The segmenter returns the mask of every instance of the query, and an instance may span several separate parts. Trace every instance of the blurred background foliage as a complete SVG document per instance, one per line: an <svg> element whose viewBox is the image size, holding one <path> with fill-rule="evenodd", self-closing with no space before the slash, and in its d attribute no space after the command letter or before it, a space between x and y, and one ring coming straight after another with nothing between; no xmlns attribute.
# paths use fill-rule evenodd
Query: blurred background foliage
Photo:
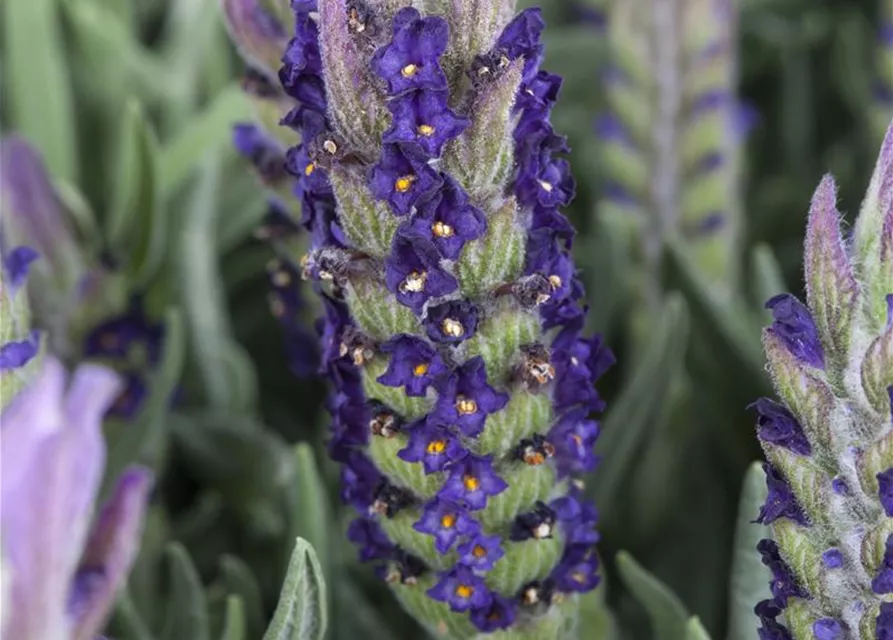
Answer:
<svg viewBox="0 0 893 640"><path fill-rule="evenodd" d="M274 251L254 235L267 210L265 192L230 144L232 124L254 117L240 85L245 68L226 35L217 0L5 0L0 46L3 133L19 132L41 150L85 250L123 270L122 299L138 295L151 318L167 322L166 354L153 377L153 397L136 424L110 425L114 473L134 458L155 466L160 476L141 555L109 632L124 640L226 638L234 595L244 615L244 638L260 638L276 605L296 535L313 544L328 587L329 638L419 638L422 633L367 570L359 566L343 534L346 515L339 504L337 472L325 458L324 384L291 373L281 331L269 308L267 264ZM636 253L627 238L598 215L598 203L603 185L594 120L606 108L602 74L609 52L600 0L547 0L547 68L566 77L554 125L570 139L578 196L568 213L579 230L575 248L587 287L593 326L604 333L620 362L602 383L609 405L599 449L603 466L586 485L599 501L607 586L588 603L583 638L653 637L641 601L698 616L711 637L753 637L734 629L754 623L729 589L741 489L747 467L760 457L748 404L769 391L760 351L761 301L784 288L798 293L805 214L812 191L825 171L838 177L842 212L856 212L889 114L876 100L880 58L877 33L883 8L877 0L738 0L740 96L758 119L746 143L742 247L744 287L732 305L717 303L677 246L667 246L663 308L645 321L644 337L631 335L631 305L626 283ZM617 622L615 629L599 603L604 590ZM169 411L165 399L180 386Z"/></svg>

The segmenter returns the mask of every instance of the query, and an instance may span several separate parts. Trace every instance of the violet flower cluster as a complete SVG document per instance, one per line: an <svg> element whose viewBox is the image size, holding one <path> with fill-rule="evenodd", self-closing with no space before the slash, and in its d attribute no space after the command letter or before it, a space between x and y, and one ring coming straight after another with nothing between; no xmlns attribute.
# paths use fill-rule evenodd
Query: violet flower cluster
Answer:
<svg viewBox="0 0 893 640"><path fill-rule="evenodd" d="M647 0L614 3L606 10L607 40L610 45L610 63L603 75L609 109L595 124L601 141L600 154L605 176L603 215L615 215L622 220L636 220L645 273L645 296L653 296L655 274L665 238L678 233L693 261L719 294L728 294L736 284L738 259L736 252L740 230L740 188L739 149L749 124L734 89L737 82L736 13L729 0L670 0L655 3Z"/></svg>
<svg viewBox="0 0 893 640"><path fill-rule="evenodd" d="M531 9L513 17L513 3L503 0L414 3L386 0L295 0L295 33L284 55L279 77L285 90L298 104L283 121L301 134L302 144L289 149L285 166L297 181L296 192L312 245L300 268L321 293L326 315L321 324L323 368L335 388L328 402L333 421L329 452L342 466L342 498L360 512L347 533L420 623L440 635L462 637L505 629L508 637L560 637L576 618L576 595L598 584L596 512L583 498L577 475L592 470L598 425L588 415L603 405L592 384L613 361L599 339L582 337L585 311L578 303L583 293L570 256L572 228L560 210L574 196L565 140L554 132L548 120L562 81L539 67L543 57L541 12Z"/></svg>
<svg viewBox="0 0 893 640"><path fill-rule="evenodd" d="M763 540L758 548L764 564L772 571L771 598L757 604L761 640L817 639L826 640L893 638L893 453L893 190L893 131L888 131L863 207L850 238L841 233L834 180L826 176L815 193L810 210L805 251L807 306L788 294L779 295L766 302L775 320L764 332L764 344L774 384L782 402L762 398L755 405L758 415L757 432L766 454L768 496L756 520L771 526L774 540Z"/></svg>

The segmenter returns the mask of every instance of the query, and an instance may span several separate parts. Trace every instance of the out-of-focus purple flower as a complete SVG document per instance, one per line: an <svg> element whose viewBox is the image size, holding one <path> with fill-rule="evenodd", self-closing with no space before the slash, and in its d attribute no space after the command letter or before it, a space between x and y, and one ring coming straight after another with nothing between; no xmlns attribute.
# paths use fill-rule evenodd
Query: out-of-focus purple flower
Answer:
<svg viewBox="0 0 893 640"><path fill-rule="evenodd" d="M435 547L439 553L443 554L447 553L461 536L476 535L480 530L480 524L470 516L467 510L455 502L440 498L436 498L425 505L421 518L412 527L417 531L431 535L435 538Z"/></svg>
<svg viewBox="0 0 893 640"><path fill-rule="evenodd" d="M461 563L480 571L490 571L497 561L506 554L501 546L501 539L499 535L490 536L479 534L458 547L459 558Z"/></svg>
<svg viewBox="0 0 893 640"><path fill-rule="evenodd" d="M54 359L47 358L39 375L5 408L0 429L0 469L2 508L0 512L4 565L4 584L9 590L3 630L4 636L21 640L47 640L51 638L93 638L101 629L137 551L144 512L152 481L150 472L132 466L120 477L115 491L90 532L90 521L105 462L105 445L101 429L102 417L121 386L113 372L95 365L83 365L76 370L69 384L63 365Z"/></svg>

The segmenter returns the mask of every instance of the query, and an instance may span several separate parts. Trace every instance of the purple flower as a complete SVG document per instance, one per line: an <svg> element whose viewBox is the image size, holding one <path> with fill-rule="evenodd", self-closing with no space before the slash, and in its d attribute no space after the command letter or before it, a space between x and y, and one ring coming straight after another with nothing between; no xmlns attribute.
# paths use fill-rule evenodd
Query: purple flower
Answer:
<svg viewBox="0 0 893 640"><path fill-rule="evenodd" d="M396 143L401 142L418 144L429 156L439 157L445 144L460 135L469 125L469 120L454 113L448 106L448 91L428 91L418 90L406 93L390 100L389 107L393 118L391 127L383 134L382 141L386 143Z"/></svg>
<svg viewBox="0 0 893 640"><path fill-rule="evenodd" d="M285 152L278 142L257 125L252 123L241 123L233 126L233 144L238 153L249 160L264 182L270 185L275 185L286 177L285 166Z"/></svg>
<svg viewBox="0 0 893 640"><path fill-rule="evenodd" d="M893 467L877 474L877 478L879 487L879 497L885 512L888 517L893 517Z"/></svg>
<svg viewBox="0 0 893 640"><path fill-rule="evenodd" d="M788 483L775 467L768 463L763 463L763 469L766 475L768 494L766 500L759 513L756 522L763 524L769 524L782 517L788 518L802 525L808 525L808 520Z"/></svg>
<svg viewBox="0 0 893 640"><path fill-rule="evenodd" d="M152 322L146 317L138 304L134 304L128 312L108 319L93 328L87 335L84 341L84 355L89 358L126 359L133 348L140 347L144 349L149 364L158 364L164 333L163 326Z"/></svg>
<svg viewBox="0 0 893 640"><path fill-rule="evenodd" d="M880 612L876 620L875 627L875 635L878 640L893 640L893 603L889 602L882 602L880 605Z"/></svg>
<svg viewBox="0 0 893 640"><path fill-rule="evenodd" d="M492 600L492 596L482 578L478 577L471 568L458 563L452 570L441 574L439 582L426 592L430 597L436 600L448 603L453 611L462 612L479 609L488 608Z"/></svg>
<svg viewBox="0 0 893 640"><path fill-rule="evenodd" d="M411 229L431 240L445 258L455 260L459 258L466 243L482 236L486 230L486 219L482 211L468 202L468 196L453 178L445 176L443 187L436 194L419 206L418 212L411 222Z"/></svg>
<svg viewBox="0 0 893 640"><path fill-rule="evenodd" d="M470 615L470 619L477 629L485 633L492 632L501 629L506 629L512 625L516 617L516 606L515 602L496 593L492 593L492 600L489 607L480 608L473 610Z"/></svg>
<svg viewBox="0 0 893 640"><path fill-rule="evenodd" d="M32 330L26 339L19 341L10 341L0 345L0 372L21 368L30 362L38 353L40 346L40 332L36 330Z"/></svg>
<svg viewBox="0 0 893 640"><path fill-rule="evenodd" d="M553 571L550 577L560 591L569 593L576 592L586 592L595 588L600 580L598 574L599 562L593 546L582 545L572 545L567 547L560 562Z"/></svg>
<svg viewBox="0 0 893 640"><path fill-rule="evenodd" d="M442 427L423 420L417 426L408 428L409 439L406 447L398 452L399 457L408 462L422 463L426 474L442 471L448 465L463 458L467 453L458 438Z"/></svg>
<svg viewBox="0 0 893 640"><path fill-rule="evenodd" d="M887 537L883 561L871 583L872 589L876 594L886 594L893 593L893 533Z"/></svg>
<svg viewBox="0 0 893 640"><path fill-rule="evenodd" d="M473 336L476 330L478 321L478 308L471 302L464 300L454 300L428 308L424 324L427 336L435 343L457 344L466 340Z"/></svg>
<svg viewBox="0 0 893 640"><path fill-rule="evenodd" d="M501 539L499 535L490 536L479 534L458 547L460 562L465 565L479 571L488 571L492 569L495 563L506 554L501 546Z"/></svg>
<svg viewBox="0 0 893 640"><path fill-rule="evenodd" d="M110 407L107 416L127 420L133 418L137 413L141 407L147 395L148 391L143 379L143 376L136 372L124 372L122 376L124 383L124 387L118 395Z"/></svg>
<svg viewBox="0 0 893 640"><path fill-rule="evenodd" d="M342 463L341 472L341 497L343 502L352 505L364 514L373 503L376 489L382 477L380 473L371 461L359 451L351 450L345 452L345 456L336 458Z"/></svg>
<svg viewBox="0 0 893 640"><path fill-rule="evenodd" d="M811 455L811 446L801 426L797 420L783 405L766 398L761 398L751 405L756 408L759 415L757 422L758 434L761 440L781 446L795 453L802 455Z"/></svg>
<svg viewBox="0 0 893 640"><path fill-rule="evenodd" d="M101 419L120 386L114 373L95 365L81 365L69 383L64 368L57 360L47 357L37 378L11 402L2 415L0 446L0 496L3 506L0 514L5 568L9 578L8 606L4 616L4 635L24 640L95 636L101 629L136 554L144 511L151 485L151 474L136 466L123 473L115 491L90 532L91 517L104 466L105 450Z"/></svg>
<svg viewBox="0 0 893 640"><path fill-rule="evenodd" d="M566 544L570 545L591 546L598 542L600 538L596 530L596 526L598 522L598 513L594 505L580 496L571 494L554 500L550 506L563 527Z"/></svg>
<svg viewBox="0 0 893 640"><path fill-rule="evenodd" d="M788 598L808 598L810 594L797 583L796 578L790 568L780 556L778 546L773 540L764 539L758 543L757 549L761 556L762 563L770 569L773 577L770 583L770 589L777 605L781 608L787 607Z"/></svg>
<svg viewBox="0 0 893 640"><path fill-rule="evenodd" d="M460 536L474 536L480 531L480 524L468 514L467 510L455 502L437 497L425 505L420 519L412 527L417 531L431 535L435 538L435 548L440 554L447 554Z"/></svg>
<svg viewBox="0 0 893 640"><path fill-rule="evenodd" d="M824 368L824 353L815 323L808 308L793 296L789 294L779 294L766 302L765 307L772 311L774 321L769 330L779 337L791 353L807 364L820 369Z"/></svg>
<svg viewBox="0 0 893 640"><path fill-rule="evenodd" d="M829 618L824 618L814 622L812 628L814 636L816 640L842 640L844 637L844 631L839 621Z"/></svg>
<svg viewBox="0 0 893 640"><path fill-rule="evenodd" d="M508 394L496 391L487 382L486 368L482 356L476 356L457 368L438 388L439 397L437 405L432 415L434 419L446 424L455 425L468 437L476 437L483 429L487 415L500 411L507 403L509 398Z"/></svg>
<svg viewBox="0 0 893 640"><path fill-rule="evenodd" d="M781 624L777 622L777 617L782 614L782 609L774 600L771 599L762 601L755 606L754 611L760 618L761 625L758 631L759 640L793 640L789 630Z"/></svg>
<svg viewBox="0 0 893 640"><path fill-rule="evenodd" d="M379 351L391 355L386 372L376 379L381 384L394 387L403 387L406 394L412 397L425 397L428 387L434 384L448 369L436 349L428 342L417 337L405 334L400 334L380 345Z"/></svg>
<svg viewBox="0 0 893 640"><path fill-rule="evenodd" d="M438 495L442 499L464 503L470 510L477 510L482 509L486 506L488 497L498 495L508 488L507 483L497 475L492 466L492 456L483 456L469 455L461 461L452 466L450 476Z"/></svg>
<svg viewBox="0 0 893 640"><path fill-rule="evenodd" d="M844 559L842 554L838 548L831 548L822 553L822 561L826 568L831 569L836 569L842 567L844 563Z"/></svg>
<svg viewBox="0 0 893 640"><path fill-rule="evenodd" d="M419 314L429 299L444 296L456 290L458 286L457 280L440 266L441 257L433 244L423 236L401 231L395 235L390 256L385 260L385 279L389 290L393 292L399 301Z"/></svg>
<svg viewBox="0 0 893 640"><path fill-rule="evenodd" d="M399 216L409 214L419 201L433 193L442 183L442 178L428 163L428 158L418 146L402 143L384 144L380 161L369 170L368 178L371 190L377 199L388 201L394 213Z"/></svg>
<svg viewBox="0 0 893 640"><path fill-rule="evenodd" d="M361 561L377 560L390 558L394 551L394 547L380 526L372 517L360 517L350 523L347 534L349 540L360 547L359 556Z"/></svg>
<svg viewBox="0 0 893 640"><path fill-rule="evenodd" d="M540 40L545 25L540 8L529 8L520 13L504 30L497 41L496 48L505 52L511 60L525 58L524 80L528 81L535 76L542 61L544 48Z"/></svg>
<svg viewBox="0 0 893 640"><path fill-rule="evenodd" d="M564 415L548 434L547 439L555 446L555 456L561 476L573 473L584 473L594 470L597 460L593 448L599 432L598 423L592 420L587 420L588 409L578 408L571 411Z"/></svg>
<svg viewBox="0 0 893 640"><path fill-rule="evenodd" d="M415 8L406 7L398 12L393 18L393 37L390 43L382 47L376 52L371 61L372 68L387 84L389 95L397 95L413 89L447 89L447 80L438 60L447 48L450 27L442 17L422 17Z"/></svg>
<svg viewBox="0 0 893 640"><path fill-rule="evenodd" d="M30 268L31 263L38 259L39 255L33 248L26 246L21 246L11 250L3 259L3 276L6 287L8 287L8 295L10 299L25 282Z"/></svg>
<svg viewBox="0 0 893 640"><path fill-rule="evenodd" d="M549 209L566 206L573 198L575 191L575 187L569 164L566 160L553 158L551 150L543 149L533 157L522 169L517 182L516 191L520 201L530 206L538 204Z"/></svg>

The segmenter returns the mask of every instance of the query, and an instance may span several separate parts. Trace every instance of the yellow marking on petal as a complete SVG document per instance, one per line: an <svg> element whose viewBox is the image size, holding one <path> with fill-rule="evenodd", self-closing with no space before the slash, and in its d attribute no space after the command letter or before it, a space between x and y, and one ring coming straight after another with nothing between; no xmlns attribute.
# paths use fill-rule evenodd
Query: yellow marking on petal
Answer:
<svg viewBox="0 0 893 640"><path fill-rule="evenodd" d="M418 126L417 131L419 134L425 137L431 137L435 133L435 129L432 125L423 124Z"/></svg>
<svg viewBox="0 0 893 640"><path fill-rule="evenodd" d="M463 485L467 491L474 491L478 489L480 484L479 480L475 476L471 475L465 475L463 478Z"/></svg>
<svg viewBox="0 0 893 640"><path fill-rule="evenodd" d="M459 584L455 590L455 594L459 597L466 599L470 598L474 592L474 588L468 585L463 584Z"/></svg>
<svg viewBox="0 0 893 640"><path fill-rule="evenodd" d="M394 186L395 190L399 193L406 193L412 186L416 179L416 176L412 175L409 175L401 177L396 180Z"/></svg>
<svg viewBox="0 0 893 640"><path fill-rule="evenodd" d="M414 64L410 63L401 69L401 74L406 78L412 78L418 71L418 67Z"/></svg>
<svg viewBox="0 0 893 640"><path fill-rule="evenodd" d="M311 162L306 165L304 170L305 176L309 176L312 175L316 168L316 164L313 162Z"/></svg>
<svg viewBox="0 0 893 640"><path fill-rule="evenodd" d="M539 181L540 186L548 193L550 193L553 191L554 187L555 186L550 183L545 181Z"/></svg>
<svg viewBox="0 0 893 640"><path fill-rule="evenodd" d="M441 517L441 524L443 528L449 529L455 526L456 519L455 515L451 514L447 514Z"/></svg>
<svg viewBox="0 0 893 640"><path fill-rule="evenodd" d="M463 325L457 320L451 318L447 318L442 321L441 329L444 334L453 337L461 337L465 331Z"/></svg>
<svg viewBox="0 0 893 640"><path fill-rule="evenodd" d="M482 558L486 556L487 552L485 548L481 545L475 545L472 551L472 555L478 558Z"/></svg>
<svg viewBox="0 0 893 640"><path fill-rule="evenodd" d="M461 395L458 395L455 407L459 415L471 415L477 412L478 408L476 401L465 397Z"/></svg>
<svg viewBox="0 0 893 640"><path fill-rule="evenodd" d="M418 377L425 375L429 369L429 363L420 363L413 368L413 374Z"/></svg>
<svg viewBox="0 0 893 640"><path fill-rule="evenodd" d="M436 221L432 226L432 231L435 236L439 237L448 238L453 236L454 232L453 228L449 225L440 221Z"/></svg>
<svg viewBox="0 0 893 640"><path fill-rule="evenodd" d="M426 450L428 454L436 455L441 454L445 450L446 446L446 440L434 440L427 445Z"/></svg>

